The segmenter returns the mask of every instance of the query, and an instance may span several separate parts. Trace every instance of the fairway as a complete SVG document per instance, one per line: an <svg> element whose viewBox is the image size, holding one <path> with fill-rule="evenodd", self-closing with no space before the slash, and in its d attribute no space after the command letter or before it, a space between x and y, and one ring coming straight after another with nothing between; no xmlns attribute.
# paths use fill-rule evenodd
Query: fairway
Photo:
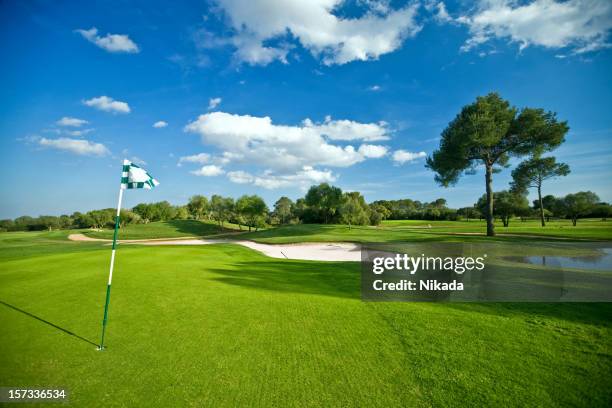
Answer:
<svg viewBox="0 0 612 408"><path fill-rule="evenodd" d="M99 337L109 249L101 245L65 241L66 233L8 233L1 236L0 307L1 343L0 374L3 384L55 385L69 388L71 402L80 406L186 406L479 406L570 406L575 405L608 406L611 398L609 379L612 375L611 304L478 304L370 303L360 301L358 263L323 263L272 259L243 247L229 244L194 247L119 247L105 353L94 350Z"/></svg>

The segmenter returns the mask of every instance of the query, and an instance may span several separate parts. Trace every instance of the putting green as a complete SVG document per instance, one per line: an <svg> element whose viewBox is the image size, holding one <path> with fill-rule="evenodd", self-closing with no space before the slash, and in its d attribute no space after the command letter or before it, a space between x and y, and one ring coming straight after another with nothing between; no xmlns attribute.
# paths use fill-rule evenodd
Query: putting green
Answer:
<svg viewBox="0 0 612 408"><path fill-rule="evenodd" d="M243 247L228 244L194 247L119 247L111 302L106 351L96 352L94 344L98 343L109 253L108 248L92 244L65 242L63 233L1 234L0 309L0 383L13 386L63 386L71 390L71 401L81 406L167 405L224 406L443 406L465 405L544 406L573 405L606 406L610 400L609 380L612 376L611 304L452 304L366 303L359 300L359 269L356 263L323 263L272 259Z"/></svg>

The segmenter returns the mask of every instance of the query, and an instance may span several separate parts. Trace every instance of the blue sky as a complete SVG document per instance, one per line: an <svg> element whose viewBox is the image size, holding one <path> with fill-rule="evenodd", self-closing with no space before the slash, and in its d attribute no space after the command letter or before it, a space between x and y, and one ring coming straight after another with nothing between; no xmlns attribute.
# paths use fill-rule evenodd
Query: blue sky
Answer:
<svg viewBox="0 0 612 408"><path fill-rule="evenodd" d="M572 167L570 176L546 183L543 193L560 195L581 190L594 190L603 200L612 201L612 53L609 36L612 25L612 6L608 0L440 2L289 0L285 2L221 0L169 4L165 2L3 2L0 8L0 41L4 55L0 70L0 147L2 154L0 217L67 213L114 206L124 156L142 165L162 183L155 191L130 191L124 205L163 200L183 205L192 194L221 195L261 194L270 205L282 194L298 199L309 185L326 180L344 189L362 191L368 200L407 198L429 201L444 196L452 207L471 205L484 192L483 172L463 177L453 189L437 186L422 157L437 148L439 134L464 105L493 90L517 106L541 107L555 112L571 126L566 143L552 154ZM511 168L495 176L495 190L507 189Z"/></svg>

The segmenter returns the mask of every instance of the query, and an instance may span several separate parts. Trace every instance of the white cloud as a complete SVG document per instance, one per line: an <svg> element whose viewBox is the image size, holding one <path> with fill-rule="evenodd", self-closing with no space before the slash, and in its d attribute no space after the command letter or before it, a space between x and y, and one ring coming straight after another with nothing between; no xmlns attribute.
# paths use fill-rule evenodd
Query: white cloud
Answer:
<svg viewBox="0 0 612 408"><path fill-rule="evenodd" d="M392 160L398 164L401 165L407 162L411 162L420 158L426 157L426 153L422 151L420 152L411 152L399 149L395 151L392 156Z"/></svg>
<svg viewBox="0 0 612 408"><path fill-rule="evenodd" d="M365 1L368 11L359 18L344 18L334 14L345 0L286 0L280 3L268 0L251 0L247 2L239 0L217 0L218 4L225 12L235 33L229 40L207 38L207 43L201 46L219 46L230 44L236 47L235 59L253 65L266 65L276 60L286 63L288 53L292 46L286 42L294 39L327 65L338 64L376 59L383 55L394 51L401 46L405 38L415 35L421 28L415 21L418 5L412 4L393 11L386 2ZM276 45L263 44L271 40L278 40Z"/></svg>
<svg viewBox="0 0 612 408"><path fill-rule="evenodd" d="M371 91L375 91L374 92L382 90L380 89L382 88L378 85L374 85L367 88Z"/></svg>
<svg viewBox="0 0 612 408"><path fill-rule="evenodd" d="M56 122L56 124L60 126L75 127L80 127L84 125L89 123L88 121L81 119L70 117L62 117L61 119Z"/></svg>
<svg viewBox="0 0 612 408"><path fill-rule="evenodd" d="M210 158L210 155L206 153L200 153L195 155L187 156L180 157L177 165L180 167L183 163L194 163L203 164L209 162Z"/></svg>
<svg viewBox="0 0 612 408"><path fill-rule="evenodd" d="M106 96L100 96L87 100L83 101L84 105L100 110L108 112L119 113L130 113L130 109L129 105L125 102L117 101L110 97Z"/></svg>
<svg viewBox="0 0 612 408"><path fill-rule="evenodd" d="M65 133L73 137L82 137L94 131L94 129L90 128L89 129L75 130L69 131L65 131L61 133Z"/></svg>
<svg viewBox="0 0 612 408"><path fill-rule="evenodd" d="M513 42L519 43L521 49L534 45L555 49L567 47L571 47L574 53L581 53L610 47L607 38L612 25L612 3L608 0L570 0L566 1L538 0L525 4L507 0L481 0L478 7L474 13L460 17L455 21L468 25L471 36L462 47L463 52L469 50L494 38L506 38Z"/></svg>
<svg viewBox="0 0 612 408"><path fill-rule="evenodd" d="M323 124L315 124L309 118L303 121L304 126L314 130L318 133L327 137L332 140L341 140L348 141L355 140L374 141L389 140L387 123L383 121L376 123L360 123L348 120L332 120L331 116L326 116Z"/></svg>
<svg viewBox="0 0 612 408"><path fill-rule="evenodd" d="M101 48L109 52L116 53L138 53L140 48L130 39L128 35L118 34L108 34L105 36L99 36L97 28L93 27L87 30L79 29L75 31L80 34L87 40Z"/></svg>
<svg viewBox="0 0 612 408"><path fill-rule="evenodd" d="M212 110L216 108L222 101L222 98L218 97L214 98L211 98L209 99L208 110Z"/></svg>
<svg viewBox="0 0 612 408"><path fill-rule="evenodd" d="M131 162L142 166L147 165L147 162L140 158L136 156L132 156L130 159Z"/></svg>
<svg viewBox="0 0 612 408"><path fill-rule="evenodd" d="M192 174L199 176L211 177L220 175L224 173L224 171L221 167L214 165L206 165L195 171L191 171Z"/></svg>
<svg viewBox="0 0 612 408"><path fill-rule="evenodd" d="M450 22L454 21L452 17L449 14L444 3L442 2L438 2L435 6L435 19L440 22L444 23L446 22Z"/></svg>
<svg viewBox="0 0 612 408"><path fill-rule="evenodd" d="M158 121L153 124L154 129L155 128L163 128L168 126L168 123L164 121Z"/></svg>
<svg viewBox="0 0 612 408"><path fill-rule="evenodd" d="M230 181L239 184L250 184L267 189L273 189L291 187L296 187L304 189L311 185L326 182L333 182L337 179L330 170L317 170L310 166L304 166L302 169L294 173L286 174L280 174L270 171L265 171L262 175L256 176L244 171L236 171L227 173Z"/></svg>
<svg viewBox="0 0 612 408"><path fill-rule="evenodd" d="M199 134L205 144L212 145L224 151L223 164L230 162L255 163L263 167L278 170L290 170L301 169L305 166L318 166L347 167L365 160L366 156L351 145L343 146L331 143L335 141L367 141L388 139L386 124L367 124L344 120L335 121L328 117L323 124L316 124L307 119L299 126L275 125L269 117L256 117L248 115L238 115L221 112L213 112L202 115L185 127L185 131Z"/></svg>
<svg viewBox="0 0 612 408"><path fill-rule="evenodd" d="M234 171L227 174L230 181L234 183L241 184L245 184L252 183L254 179L254 177L250 174L244 171Z"/></svg>
<svg viewBox="0 0 612 408"><path fill-rule="evenodd" d="M44 137L38 140L39 145L60 150L68 151L80 155L104 156L110 153L108 149L102 144L80 139L63 138L53 139L48 139Z"/></svg>
<svg viewBox="0 0 612 408"><path fill-rule="evenodd" d="M387 147L379 145L363 144L359 147L358 152L367 158L380 158L386 155L388 151Z"/></svg>

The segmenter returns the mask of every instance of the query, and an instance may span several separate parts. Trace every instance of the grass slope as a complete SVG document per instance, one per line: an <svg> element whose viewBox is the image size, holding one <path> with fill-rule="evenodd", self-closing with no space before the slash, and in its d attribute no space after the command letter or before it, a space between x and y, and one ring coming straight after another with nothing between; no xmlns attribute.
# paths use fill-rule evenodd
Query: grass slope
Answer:
<svg viewBox="0 0 612 408"><path fill-rule="evenodd" d="M453 406L609 406L612 396L609 385L612 377L612 304L469 304L367 303L359 299L359 265L350 263L322 263L271 259L237 245L216 245L197 247L120 247L117 258L105 352L94 351L98 340L110 250L97 244L80 246L77 252L55 234L2 234L0 253L0 348L0 384L26 386L65 386L71 390L71 402L79 406ZM28 248L28 257L21 256L23 247Z"/></svg>
<svg viewBox="0 0 612 408"><path fill-rule="evenodd" d="M233 224L225 223L223 228L212 222L207 221L187 220L174 220L163 222L154 222L146 224L136 224L128 225L120 229L119 236L120 239L137 239L170 238L192 236L205 236L237 231L239 226ZM97 238L112 239L114 233L111 229L96 231L86 231L85 234L91 237Z"/></svg>

